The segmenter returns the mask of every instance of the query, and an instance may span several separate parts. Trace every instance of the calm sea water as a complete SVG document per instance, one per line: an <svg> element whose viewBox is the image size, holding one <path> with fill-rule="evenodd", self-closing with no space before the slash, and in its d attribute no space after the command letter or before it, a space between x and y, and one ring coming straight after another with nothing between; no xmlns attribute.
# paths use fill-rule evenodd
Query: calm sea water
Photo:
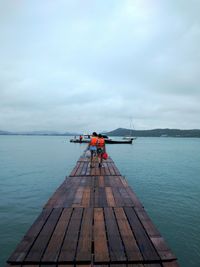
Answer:
<svg viewBox="0 0 200 267"><path fill-rule="evenodd" d="M200 267L200 261L200 149L200 139L164 138L138 138L133 145L107 145L107 150L140 199L154 222L179 260L181 267ZM6 260L40 212L44 204L63 180L66 175L69 174L86 145L69 143L69 138L62 137L28 136L0 136L0 258L0 266L4 266Z"/></svg>

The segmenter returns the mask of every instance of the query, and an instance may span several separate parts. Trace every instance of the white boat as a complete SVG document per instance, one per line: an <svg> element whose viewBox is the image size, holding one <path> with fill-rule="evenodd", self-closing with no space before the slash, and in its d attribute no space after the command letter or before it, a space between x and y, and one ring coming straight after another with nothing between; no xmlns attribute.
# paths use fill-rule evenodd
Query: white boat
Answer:
<svg viewBox="0 0 200 267"><path fill-rule="evenodd" d="M128 138L130 139L122 140L112 139L107 136L102 134L103 138L104 137L106 145L107 144L132 144L133 139ZM76 135L72 140L71 138L70 142L77 143L89 143L90 141L90 135L82 135L82 139L81 140L79 135L77 139Z"/></svg>
<svg viewBox="0 0 200 267"><path fill-rule="evenodd" d="M123 140L132 140L132 141L136 139L137 139L137 137L129 136L125 136L124 135Z"/></svg>

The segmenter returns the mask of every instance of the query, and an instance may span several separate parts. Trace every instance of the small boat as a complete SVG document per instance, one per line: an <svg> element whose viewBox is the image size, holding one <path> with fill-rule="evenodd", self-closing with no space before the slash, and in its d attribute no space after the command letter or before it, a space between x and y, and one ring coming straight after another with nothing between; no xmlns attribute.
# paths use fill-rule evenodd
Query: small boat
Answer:
<svg viewBox="0 0 200 267"><path fill-rule="evenodd" d="M132 139L124 140L114 140L105 135L102 135L104 138L106 144L132 144L133 139L132 141ZM77 143L89 143L90 141L90 135L83 135L83 137L81 141L80 138L73 137L75 138L71 139L70 138L70 142Z"/></svg>
<svg viewBox="0 0 200 267"><path fill-rule="evenodd" d="M129 136L125 136L124 135L123 140L132 140L132 141L136 139L137 139L137 137Z"/></svg>
<svg viewBox="0 0 200 267"><path fill-rule="evenodd" d="M89 140L84 140L74 139L70 139L70 142L77 143L88 143L91 141Z"/></svg>
<svg viewBox="0 0 200 267"><path fill-rule="evenodd" d="M104 143L109 144L132 144L132 141L134 141L130 139L128 140L117 140L109 139L104 141L106 142Z"/></svg>
<svg viewBox="0 0 200 267"><path fill-rule="evenodd" d="M82 134L82 139L80 139L79 135L77 138L76 136L72 139L70 139L70 142L77 143L89 143L90 141L90 135L86 134L88 135L84 134L83 136Z"/></svg>

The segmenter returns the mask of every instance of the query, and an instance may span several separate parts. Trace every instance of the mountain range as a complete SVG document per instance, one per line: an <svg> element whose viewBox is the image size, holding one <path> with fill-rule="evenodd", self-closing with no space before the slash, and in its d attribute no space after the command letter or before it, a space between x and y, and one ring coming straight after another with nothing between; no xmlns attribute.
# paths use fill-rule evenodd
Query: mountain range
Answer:
<svg viewBox="0 0 200 267"><path fill-rule="evenodd" d="M67 136L80 135L77 133L71 132L59 133L61 132L51 131L24 131L18 132L2 131L0 129L0 135L32 135L53 136Z"/></svg>
<svg viewBox="0 0 200 267"><path fill-rule="evenodd" d="M170 128L162 129L143 130L134 130L122 128L118 128L118 129L106 133L107 135L112 136L128 136L131 134L132 136L139 137L200 137L200 129L183 130L179 129L168 129Z"/></svg>
<svg viewBox="0 0 200 267"><path fill-rule="evenodd" d="M123 128L119 128L109 132L104 132L106 135L111 136L129 136L129 135L137 137L196 137L200 138L200 129L183 130L179 129L168 129L170 128L162 129L141 130L134 130ZM0 135L30 135L51 136L76 136L80 135L80 133L70 132L61 133L56 131L27 131L19 132L1 131L0 129Z"/></svg>

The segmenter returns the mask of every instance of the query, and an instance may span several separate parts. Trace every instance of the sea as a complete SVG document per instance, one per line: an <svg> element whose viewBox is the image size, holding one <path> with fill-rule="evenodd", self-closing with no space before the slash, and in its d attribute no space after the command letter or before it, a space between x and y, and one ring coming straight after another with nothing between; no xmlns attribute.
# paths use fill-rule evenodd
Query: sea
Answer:
<svg viewBox="0 0 200 267"><path fill-rule="evenodd" d="M140 199L146 210L178 259L181 267L200 267L200 138L144 138L137 138L132 145L116 144L107 145L107 151ZM86 144L75 144L69 142L70 137L52 136L0 136L0 266L4 266L7 259L41 211L43 206L56 189L70 172L86 147Z"/></svg>

